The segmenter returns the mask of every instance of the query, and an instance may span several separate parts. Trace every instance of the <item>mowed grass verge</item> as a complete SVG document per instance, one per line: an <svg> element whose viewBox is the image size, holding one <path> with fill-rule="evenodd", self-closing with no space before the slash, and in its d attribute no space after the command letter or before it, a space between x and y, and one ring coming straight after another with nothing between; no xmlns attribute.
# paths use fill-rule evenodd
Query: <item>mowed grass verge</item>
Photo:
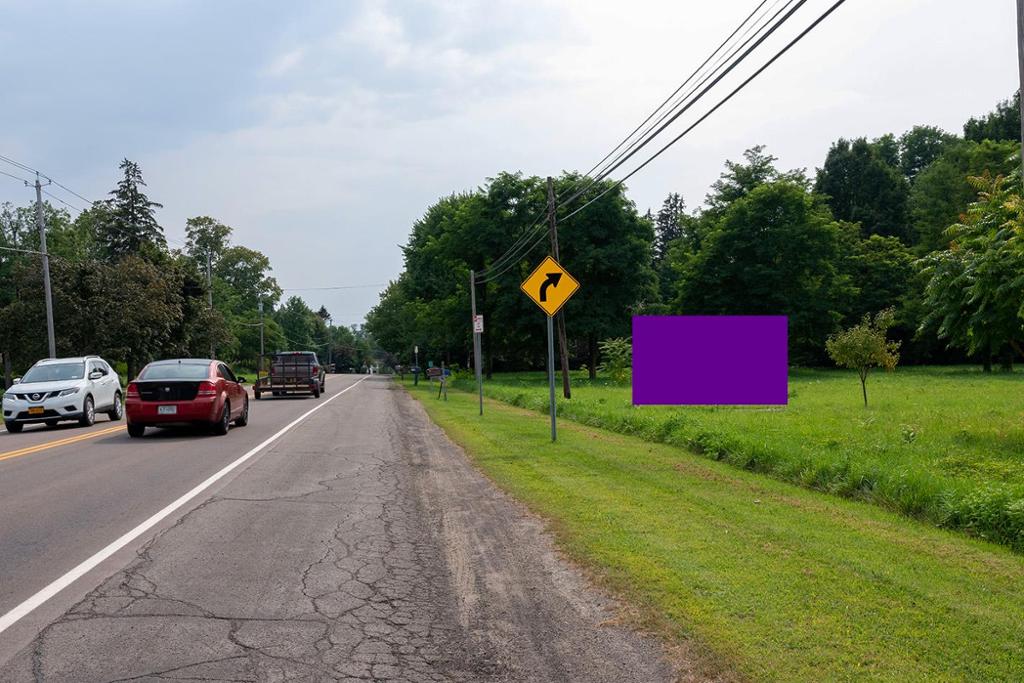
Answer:
<svg viewBox="0 0 1024 683"><path fill-rule="evenodd" d="M944 527L1002 543L1024 553L1024 374L985 374L972 367L902 368L894 373L875 372L868 381L869 407L863 408L858 380L852 372L833 370L798 370L791 372L789 405L780 408L728 407L632 406L630 387L575 377L572 400L557 399L558 412L564 418L661 443L682 447L704 456L816 490L868 502ZM487 395L520 407L547 412L548 400L544 373L501 374L485 384ZM462 378L454 386L474 390L472 378Z"/></svg>
<svg viewBox="0 0 1024 683"><path fill-rule="evenodd" d="M548 520L562 550L637 609L641 625L659 630L669 641L690 643L709 650L719 665L754 680L1020 681L1024 676L1024 559L1005 548L928 526L870 505L836 498L749 473L678 449L563 421L558 444L550 444L547 420L537 414L488 399L484 417L478 417L475 395L452 391L447 402L436 400L436 385L405 386L425 407L430 415L493 481Z"/></svg>

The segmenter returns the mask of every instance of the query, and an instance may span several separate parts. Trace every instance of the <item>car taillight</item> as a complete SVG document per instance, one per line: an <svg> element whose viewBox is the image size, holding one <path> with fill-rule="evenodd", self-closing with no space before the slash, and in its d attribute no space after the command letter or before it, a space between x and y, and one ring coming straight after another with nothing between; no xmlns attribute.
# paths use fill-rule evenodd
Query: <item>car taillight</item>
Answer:
<svg viewBox="0 0 1024 683"><path fill-rule="evenodd" d="M139 398L138 386L134 383L129 383L126 389L126 398Z"/></svg>
<svg viewBox="0 0 1024 683"><path fill-rule="evenodd" d="M203 396L207 397L214 396L218 393L214 384L210 382L201 382L198 388L197 392L197 396Z"/></svg>

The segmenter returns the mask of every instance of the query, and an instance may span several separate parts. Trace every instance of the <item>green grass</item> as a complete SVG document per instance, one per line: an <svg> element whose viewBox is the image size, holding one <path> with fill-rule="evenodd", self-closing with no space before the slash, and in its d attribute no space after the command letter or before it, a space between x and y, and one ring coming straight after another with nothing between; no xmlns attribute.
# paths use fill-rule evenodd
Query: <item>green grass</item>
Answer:
<svg viewBox="0 0 1024 683"><path fill-rule="evenodd" d="M791 373L789 406L775 408L632 406L630 387L575 378L572 400L558 399L559 414L568 419L657 442L683 447L705 456L817 490L873 503L946 528L958 529L1024 551L1024 374L985 374L972 368L907 368L891 374L875 373L869 379L869 407L862 406L859 383L854 373L832 370L802 370ZM497 376L485 385L487 395L514 405L547 412L546 379L541 372ZM453 386L472 390L472 378L461 378Z"/></svg>
<svg viewBox="0 0 1024 683"><path fill-rule="evenodd" d="M781 681L866 680L909 681L1024 681L1024 559L1002 547L925 525L873 506L807 490L700 457L685 450L563 421L558 444L550 444L547 420L534 413L489 400L484 418L477 415L475 395L452 391L447 402L436 400L436 386L404 384L491 479L549 521L561 549L634 607L634 619L690 651L707 652L704 660L749 679Z"/></svg>

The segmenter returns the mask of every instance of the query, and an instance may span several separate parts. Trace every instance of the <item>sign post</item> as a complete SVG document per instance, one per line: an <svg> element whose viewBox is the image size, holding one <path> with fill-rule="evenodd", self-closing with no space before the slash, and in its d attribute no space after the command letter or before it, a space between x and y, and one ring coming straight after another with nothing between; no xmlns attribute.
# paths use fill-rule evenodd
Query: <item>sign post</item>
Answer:
<svg viewBox="0 0 1024 683"><path fill-rule="evenodd" d="M521 290L547 314L548 377L549 383L549 399L552 441L557 441L556 418L555 384L554 333L553 318L580 286L579 282L549 255L541 263L521 285Z"/></svg>
<svg viewBox="0 0 1024 683"><path fill-rule="evenodd" d="M418 360L418 345L414 345L414 366L413 370L414 376L414 386L418 386L418 379L420 371Z"/></svg>
<svg viewBox="0 0 1024 683"><path fill-rule="evenodd" d="M473 350L475 373L478 387L479 403L479 414L483 416L482 366L481 357L481 335L483 332L483 315L477 315L476 308L475 283L475 273L471 269L470 274L471 308L472 310L473 332Z"/></svg>

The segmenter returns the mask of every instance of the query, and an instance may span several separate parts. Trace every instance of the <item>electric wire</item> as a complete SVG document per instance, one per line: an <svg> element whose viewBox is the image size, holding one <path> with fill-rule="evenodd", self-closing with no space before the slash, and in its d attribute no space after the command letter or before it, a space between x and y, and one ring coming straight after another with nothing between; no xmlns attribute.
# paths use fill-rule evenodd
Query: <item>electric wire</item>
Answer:
<svg viewBox="0 0 1024 683"><path fill-rule="evenodd" d="M84 212L84 210L47 191L48 190L42 190L42 193L71 208L79 212Z"/></svg>
<svg viewBox="0 0 1024 683"><path fill-rule="evenodd" d="M20 181L27 184L31 184L31 181L16 175L0 170L0 174Z"/></svg>
<svg viewBox="0 0 1024 683"><path fill-rule="evenodd" d="M327 286L313 287L280 288L284 291L312 291L337 290L358 289L382 287L386 287L390 283L376 283L372 284L352 285Z"/></svg>
<svg viewBox="0 0 1024 683"><path fill-rule="evenodd" d="M646 137L672 114L685 104L701 86L708 82L722 67L723 63L733 59L742 50L753 41L756 35L785 10L785 6L777 11L769 18L772 11L776 9L783 0L776 0L762 14L754 19L740 35L736 43L721 53L707 69L698 69L687 81L696 80L697 82L673 102L671 106L667 109L641 133L638 140L622 151L596 174L593 169L587 172L586 177L595 178L605 177L609 168L638 144L640 140ZM584 194L595 183L591 182L580 194ZM702 96L696 96L687 108L698 101ZM788 6L795 0L786 0ZM757 13L757 9L750 15L752 16ZM749 35L754 31L754 35Z"/></svg>
<svg viewBox="0 0 1024 683"><path fill-rule="evenodd" d="M721 68L722 62L733 58L741 50L752 42L758 34L797 0L790 0L764 23L764 19L783 1L777 0L761 15L757 16L768 0L762 0L754 9L690 75L680 86L610 152L568 188L558 195L558 199L587 181L585 187L559 205L563 207L576 200L646 145L702 97L787 20L807 0L802 0L786 14L784 18L758 39L756 43L722 73L703 91L680 111L679 107L684 103ZM528 228L518 240L500 257L486 269L475 275L475 282L489 281L510 269L501 267L508 261L520 259L535 248L539 241L524 251L523 247L531 238L544 230L544 226L538 225L546 215L546 211L537 218L532 229ZM641 134L640 138L648 137L638 144L632 142L614 158L606 168L601 168L604 163L625 145L692 81L702 77L700 81L684 94L650 126ZM651 136L649 132L666 120L675 111L675 115ZM725 50L738 34L740 43ZM589 176L598 168L602 169L595 178ZM704 73L709 63L710 71ZM756 29L755 35L749 34Z"/></svg>
<svg viewBox="0 0 1024 683"><path fill-rule="evenodd" d="M720 108L780 58L843 4L847 0L838 0L832 6L782 48L763 65L741 83L707 112L632 171L621 179L612 184L598 195L564 217L562 221L568 220L579 213L611 191L621 186L629 179L656 159Z"/></svg>
<svg viewBox="0 0 1024 683"><path fill-rule="evenodd" d="M36 174L90 205L97 203L85 197L49 176L27 165L5 156L0 155L0 161L4 161L19 168Z"/></svg>
<svg viewBox="0 0 1024 683"><path fill-rule="evenodd" d="M790 0L771 20L776 22L766 31L761 33L747 49L721 72L693 98L683 107L676 111L654 131L646 136L641 142L633 147L628 153L620 154L615 162L607 167L604 172L593 178L588 187L579 191L567 200L566 204L570 203L584 194L586 190L610 175L651 142L719 83L748 57L803 6L808 0ZM776 17L784 12L783 16L776 21Z"/></svg>
<svg viewBox="0 0 1024 683"><path fill-rule="evenodd" d="M676 89L617 145L597 163L583 175L588 177L615 153L626 144L649 122L685 88L712 60L737 34L765 4L768 0L762 0L747 17L729 35Z"/></svg>

